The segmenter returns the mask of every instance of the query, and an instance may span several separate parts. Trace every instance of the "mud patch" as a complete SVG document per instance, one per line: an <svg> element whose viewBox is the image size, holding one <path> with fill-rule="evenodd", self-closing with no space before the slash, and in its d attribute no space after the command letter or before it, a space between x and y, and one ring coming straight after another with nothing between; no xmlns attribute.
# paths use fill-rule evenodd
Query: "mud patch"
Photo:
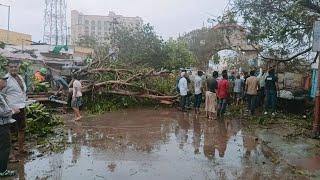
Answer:
<svg viewBox="0 0 320 180"><path fill-rule="evenodd" d="M93 116L79 122L66 121L66 129L68 136L66 140L68 146L59 153L52 153L21 163L14 168L20 172L16 178L35 179L140 179L289 179L300 177L291 172L287 166L273 161L263 143L256 137L242 129L240 120L234 120L224 119L209 121L203 117L199 117L192 114L182 113L167 109L154 110L146 109L134 109L97 116Z"/></svg>

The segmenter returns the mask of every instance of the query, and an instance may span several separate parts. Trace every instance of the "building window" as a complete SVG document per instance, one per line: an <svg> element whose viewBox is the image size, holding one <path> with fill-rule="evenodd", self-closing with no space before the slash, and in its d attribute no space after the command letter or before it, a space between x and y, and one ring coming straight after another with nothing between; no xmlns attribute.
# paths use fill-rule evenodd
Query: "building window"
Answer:
<svg viewBox="0 0 320 180"><path fill-rule="evenodd" d="M95 26L95 21L93 19L91 22L92 27L93 26Z"/></svg>
<svg viewBox="0 0 320 180"><path fill-rule="evenodd" d="M85 25L88 26L89 24L89 20L85 20Z"/></svg>
<svg viewBox="0 0 320 180"><path fill-rule="evenodd" d="M82 25L83 21L83 16L79 16L78 20L78 24L81 25Z"/></svg>
<svg viewBox="0 0 320 180"><path fill-rule="evenodd" d="M91 30L95 30L95 26L93 26L92 25Z"/></svg>

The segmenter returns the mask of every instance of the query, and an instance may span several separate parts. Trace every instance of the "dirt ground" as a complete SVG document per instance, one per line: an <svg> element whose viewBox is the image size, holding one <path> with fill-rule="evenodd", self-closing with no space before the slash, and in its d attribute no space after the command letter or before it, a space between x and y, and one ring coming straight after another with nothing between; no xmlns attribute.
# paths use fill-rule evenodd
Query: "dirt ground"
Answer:
<svg viewBox="0 0 320 180"><path fill-rule="evenodd" d="M17 164L11 164L10 167L16 170L18 174L14 179L135 179L140 180L147 179L173 179L177 180L192 179L272 179L319 179L320 162L318 141L295 138L288 140L277 127L266 129L249 129L243 126L242 118L224 118L216 120L207 120L203 115L197 116L192 113L184 113L171 109L132 109L95 116L88 116L79 122L73 122L71 116L65 116L65 128L66 134L62 144L62 148L57 152L43 153L35 146L30 147L32 154Z"/></svg>

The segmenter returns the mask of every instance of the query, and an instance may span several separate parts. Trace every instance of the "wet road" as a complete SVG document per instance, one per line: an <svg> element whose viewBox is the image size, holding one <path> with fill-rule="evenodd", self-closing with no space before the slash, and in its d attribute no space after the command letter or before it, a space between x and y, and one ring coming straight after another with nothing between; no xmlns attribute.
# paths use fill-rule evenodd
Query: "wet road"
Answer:
<svg viewBox="0 0 320 180"><path fill-rule="evenodd" d="M270 152L254 137L242 130L239 120L208 120L203 117L197 117L192 114L183 113L168 109L160 110L137 110L109 113L99 116L92 116L77 123L70 121L65 122L68 134L66 147L63 152L50 154L27 161L14 166L19 174L16 179L74 179L78 180L85 179L114 179L161 180L165 179L172 180L192 179L196 180L211 179L292 179L296 178L285 165L273 163L269 156Z"/></svg>

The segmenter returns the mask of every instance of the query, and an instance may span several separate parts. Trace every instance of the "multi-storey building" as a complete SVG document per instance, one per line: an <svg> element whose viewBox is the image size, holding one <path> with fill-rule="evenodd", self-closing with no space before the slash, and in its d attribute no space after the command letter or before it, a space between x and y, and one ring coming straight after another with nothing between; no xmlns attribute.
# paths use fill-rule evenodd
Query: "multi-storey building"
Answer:
<svg viewBox="0 0 320 180"><path fill-rule="evenodd" d="M117 25L121 25L125 27L134 28L138 26L142 26L143 22L141 17L126 17L119 15L117 15L113 12L109 12L109 16L93 15L86 15L73 9L71 13L71 39L72 43L78 42L80 38L85 36L90 37L94 37L100 42L108 42Z"/></svg>

